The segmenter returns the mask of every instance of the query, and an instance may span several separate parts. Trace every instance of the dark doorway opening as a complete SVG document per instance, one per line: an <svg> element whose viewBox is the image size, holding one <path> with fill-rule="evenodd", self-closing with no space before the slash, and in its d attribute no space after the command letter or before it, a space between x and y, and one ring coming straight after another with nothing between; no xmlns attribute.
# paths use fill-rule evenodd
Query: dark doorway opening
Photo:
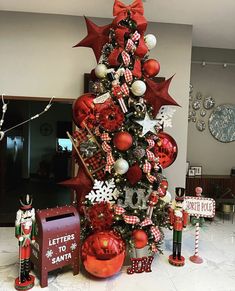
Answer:
<svg viewBox="0 0 235 291"><path fill-rule="evenodd" d="M40 209L65 205L70 203L70 190L59 185L58 182L68 179L72 176L72 154L70 141L66 136L66 130L72 132L72 127L71 100L66 102L54 102L52 106L48 112L36 119L7 133L2 141L0 141L0 226L14 225L15 214L19 207L19 197L25 193L33 194L33 208ZM2 130L6 129L42 111L48 103L47 101L35 100L35 97L30 100L9 100L7 112Z"/></svg>

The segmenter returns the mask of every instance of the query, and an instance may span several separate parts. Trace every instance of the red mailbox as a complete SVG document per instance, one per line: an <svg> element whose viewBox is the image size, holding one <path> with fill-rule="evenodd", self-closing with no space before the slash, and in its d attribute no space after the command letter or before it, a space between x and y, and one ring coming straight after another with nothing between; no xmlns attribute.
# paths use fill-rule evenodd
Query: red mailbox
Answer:
<svg viewBox="0 0 235 291"><path fill-rule="evenodd" d="M36 211L36 224L37 232L35 242L32 246L31 260L33 267L34 265L38 268L41 287L46 287L48 284L48 272L62 267L66 265L73 265L73 274L75 275L79 273L79 255L80 233L80 221L78 213L75 207L71 206L64 206L55 208L40 210Z"/></svg>

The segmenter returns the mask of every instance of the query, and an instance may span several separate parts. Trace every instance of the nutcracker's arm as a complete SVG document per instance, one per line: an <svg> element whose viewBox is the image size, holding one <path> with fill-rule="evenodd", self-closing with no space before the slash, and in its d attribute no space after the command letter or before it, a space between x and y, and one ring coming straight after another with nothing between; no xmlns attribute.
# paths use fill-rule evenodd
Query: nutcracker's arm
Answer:
<svg viewBox="0 0 235 291"><path fill-rule="evenodd" d="M36 232L36 225L35 214L35 210L33 207L31 211L32 217L32 227L31 236L31 240L33 241L35 240Z"/></svg>
<svg viewBox="0 0 235 291"><path fill-rule="evenodd" d="M15 225L15 237L19 239L21 235L21 223L22 211L19 209L17 212L16 216Z"/></svg>
<svg viewBox="0 0 235 291"><path fill-rule="evenodd" d="M187 211L184 210L183 213L183 227L186 227L187 225L188 219L188 215Z"/></svg>
<svg viewBox="0 0 235 291"><path fill-rule="evenodd" d="M174 209L173 208L169 208L169 216L170 224L173 225L174 223Z"/></svg>

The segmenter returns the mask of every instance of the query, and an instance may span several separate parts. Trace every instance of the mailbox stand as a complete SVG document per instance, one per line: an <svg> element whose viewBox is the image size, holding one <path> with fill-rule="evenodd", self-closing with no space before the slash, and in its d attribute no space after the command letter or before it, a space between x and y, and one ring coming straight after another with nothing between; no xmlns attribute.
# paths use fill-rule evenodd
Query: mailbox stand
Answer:
<svg viewBox="0 0 235 291"><path fill-rule="evenodd" d="M39 272L40 283L41 287L46 287L48 284L48 272L62 267L68 265L72 265L73 269L73 274L75 275L79 273L79 260L80 226L80 221L78 213L75 207L71 206L64 206L49 209L39 210L36 213L36 222L37 232L35 242L32 246L31 262L33 266L35 265Z"/></svg>

